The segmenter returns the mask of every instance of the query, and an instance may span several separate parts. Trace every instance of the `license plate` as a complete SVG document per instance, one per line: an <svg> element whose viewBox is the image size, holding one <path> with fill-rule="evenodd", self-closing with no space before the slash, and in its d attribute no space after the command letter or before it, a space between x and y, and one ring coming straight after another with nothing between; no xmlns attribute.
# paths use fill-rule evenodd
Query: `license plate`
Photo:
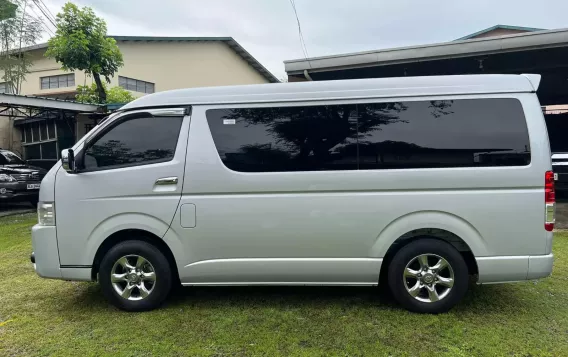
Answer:
<svg viewBox="0 0 568 357"><path fill-rule="evenodd" d="M554 180L557 181L558 179L558 173L554 173Z"/></svg>
<svg viewBox="0 0 568 357"><path fill-rule="evenodd" d="M40 184L27 184L27 189L40 189Z"/></svg>

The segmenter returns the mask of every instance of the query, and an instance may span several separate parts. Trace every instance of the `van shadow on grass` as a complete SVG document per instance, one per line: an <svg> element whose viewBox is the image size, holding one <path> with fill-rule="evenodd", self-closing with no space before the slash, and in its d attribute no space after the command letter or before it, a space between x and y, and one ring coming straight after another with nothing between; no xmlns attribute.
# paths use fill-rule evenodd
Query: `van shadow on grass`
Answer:
<svg viewBox="0 0 568 357"><path fill-rule="evenodd" d="M316 287L292 286L234 287L181 287L174 289L162 307L166 310L173 310L189 306L203 308L229 308L233 307L270 308L291 307L315 309L338 308L346 309L355 308L368 308L404 311L394 300L385 285L377 287L330 287L320 286ZM525 287L515 284L479 286L471 282L468 292L463 300L452 311L458 313L492 314L498 312L523 309L530 310L535 307L534 303L523 291ZM75 288L75 293L66 297L58 307L63 313L81 310L86 311L116 310L104 297L99 285L95 283L79 283Z"/></svg>

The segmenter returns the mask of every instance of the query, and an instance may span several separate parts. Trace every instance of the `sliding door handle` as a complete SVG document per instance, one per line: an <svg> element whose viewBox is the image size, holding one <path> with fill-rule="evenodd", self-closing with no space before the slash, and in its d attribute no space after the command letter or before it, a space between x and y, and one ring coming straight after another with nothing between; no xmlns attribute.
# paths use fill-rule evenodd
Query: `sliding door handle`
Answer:
<svg viewBox="0 0 568 357"><path fill-rule="evenodd" d="M160 178L156 180L155 185L174 185L178 183L178 178L176 177L167 177L163 178Z"/></svg>

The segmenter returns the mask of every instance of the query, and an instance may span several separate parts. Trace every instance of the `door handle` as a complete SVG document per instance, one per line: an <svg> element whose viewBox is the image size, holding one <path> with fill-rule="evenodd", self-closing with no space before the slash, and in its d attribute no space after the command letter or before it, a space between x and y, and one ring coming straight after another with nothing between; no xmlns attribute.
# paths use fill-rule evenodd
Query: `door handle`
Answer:
<svg viewBox="0 0 568 357"><path fill-rule="evenodd" d="M178 177L166 177L164 178L160 178L156 180L155 185L174 185L178 183Z"/></svg>

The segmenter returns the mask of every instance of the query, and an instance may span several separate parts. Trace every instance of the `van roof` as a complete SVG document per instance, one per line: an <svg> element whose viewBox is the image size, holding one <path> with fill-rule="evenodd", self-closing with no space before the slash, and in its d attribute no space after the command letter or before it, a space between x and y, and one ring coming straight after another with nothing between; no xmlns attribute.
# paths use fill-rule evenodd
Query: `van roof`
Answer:
<svg viewBox="0 0 568 357"><path fill-rule="evenodd" d="M150 107L209 104L226 104L288 102L318 100L352 99L417 96L504 93L535 92L540 81L540 75L471 75L383 78L306 82L227 86L180 89L160 92L144 96L122 107L121 110L129 110Z"/></svg>

